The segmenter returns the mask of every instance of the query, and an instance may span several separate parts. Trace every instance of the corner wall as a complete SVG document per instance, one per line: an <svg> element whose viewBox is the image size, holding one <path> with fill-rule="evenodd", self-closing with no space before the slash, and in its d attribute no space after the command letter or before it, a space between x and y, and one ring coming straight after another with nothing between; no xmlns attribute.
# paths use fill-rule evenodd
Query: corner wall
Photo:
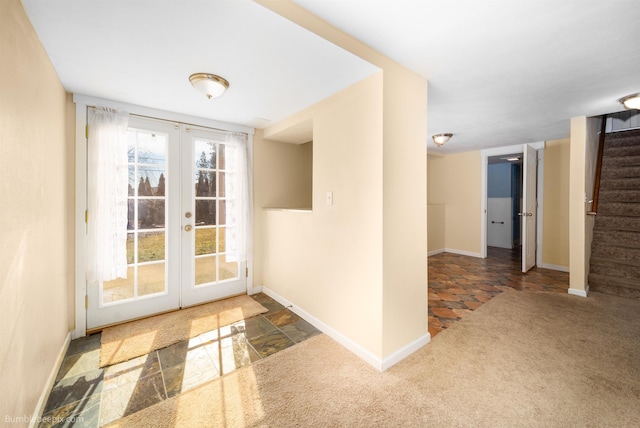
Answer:
<svg viewBox="0 0 640 428"><path fill-rule="evenodd" d="M357 246L367 254L374 250L381 251L382 282L380 292L377 288L378 274L373 275L373 295L358 295L358 286L351 285L350 278L339 278L343 286L340 300L347 299L360 308L360 299L367 299L367 312L371 306L374 311L381 310L371 328L382 327L370 333L382 337L366 339L367 345L357 340L356 344L364 346L384 370L429 341L427 326L427 243L426 222L427 218L426 199L426 131L427 85L425 79L319 18L292 1L255 0L260 4L382 69L382 98L376 105L382 107L382 116L377 120L362 123L350 122L347 126L349 135L362 127L375 138L364 144L371 147L373 154L367 149L359 152L360 160L348 174L340 177L346 184L364 180L359 171L381 171L382 207L363 216L350 214L342 220L352 222L354 230L379 219L383 223L373 228L382 234L383 242L370 249L365 244L375 238L368 237ZM324 128L314 120L314 209L316 195L316 171L317 135L324 133ZM352 147L360 149L362 135L357 134L341 149L350 155ZM360 283L363 275L369 278L371 269L376 270L381 267L374 264L363 270L354 270L356 284ZM345 111L346 118L360 115L359 111ZM373 165L371 156L380 156L380 163ZM325 229L325 234L335 237L336 233L330 229ZM377 201L377 189L370 194L373 201ZM330 189L320 187L321 198ZM342 160L338 157L331 160L341 166ZM334 305L332 300L321 302L325 306ZM351 253L351 257L362 258L360 253ZM362 105L361 112L367 111L370 107ZM381 154L376 148L381 143ZM337 136L339 141L344 141L342 136ZM265 261L265 284L267 270ZM351 331L355 330L350 326L345 325Z"/></svg>
<svg viewBox="0 0 640 428"><path fill-rule="evenodd" d="M277 148L263 139L270 137L275 126L254 135L254 183L255 259L260 275L255 276L255 286L263 285L380 358L382 347L382 208L383 204L382 143L382 73L378 73L308 109L278 123L275 127L285 127L313 118L313 211L264 210L262 204L268 188L274 185L270 162ZM332 190L334 197L333 205L326 205L325 194Z"/></svg>
<svg viewBox="0 0 640 428"><path fill-rule="evenodd" d="M569 216L570 138L557 140L547 141L544 150L544 190L543 213L543 237L542 260L543 264L569 269Z"/></svg>
<svg viewBox="0 0 640 428"><path fill-rule="evenodd" d="M481 253L481 190L482 160L480 150L438 157L434 156L428 156L428 200L430 204L443 204L445 221L441 224L430 222L431 227L444 230L445 248L450 251L473 255L479 257ZM429 229L429 237L431 234L433 229Z"/></svg>
<svg viewBox="0 0 640 428"><path fill-rule="evenodd" d="M4 207L0 211L0 326L0 368L0 417L21 417L33 415L43 391L55 366L73 322L73 276L69 270L69 247L74 242L69 237L69 207L74 194L69 187L73 168L68 150L72 145L70 126L66 113L70 106L70 99L65 92L19 0L5 0L0 3L0 72L0 174L0 199Z"/></svg>
<svg viewBox="0 0 640 428"><path fill-rule="evenodd" d="M570 286L569 293L584 296L589 292L588 282L589 265L594 221L593 217L586 214L591 207L587 201L591 199L593 188L593 179L597 148L597 132L600 119L582 116L571 119L570 160L570 199L569 216L570 230L569 234L570 246Z"/></svg>

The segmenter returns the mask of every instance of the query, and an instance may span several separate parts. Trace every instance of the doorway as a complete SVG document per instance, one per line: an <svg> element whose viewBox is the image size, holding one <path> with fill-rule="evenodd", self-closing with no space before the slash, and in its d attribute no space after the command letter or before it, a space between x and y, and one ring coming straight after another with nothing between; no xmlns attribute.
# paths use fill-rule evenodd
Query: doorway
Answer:
<svg viewBox="0 0 640 428"><path fill-rule="evenodd" d="M236 191L241 184L241 171L237 169L238 152L244 149L224 131L130 115L127 132L127 173L128 177L126 254L127 260L127 277L87 283L87 329L93 329L219 299L246 292L246 263L231 250L232 240L237 239L242 219L236 213L239 203Z"/></svg>
<svg viewBox="0 0 640 428"><path fill-rule="evenodd" d="M521 271L526 272L540 262L541 251L542 197L542 175L538 170L542 171L543 152L544 142L486 150L482 151L483 168L482 199L482 223L481 243L482 257L487 257L487 247L511 249L521 247Z"/></svg>
<svg viewBox="0 0 640 428"><path fill-rule="evenodd" d="M487 246L508 249L519 249L521 245L521 231L520 218L518 214L522 212L522 153L514 153L502 156L493 156L488 158L487 185Z"/></svg>

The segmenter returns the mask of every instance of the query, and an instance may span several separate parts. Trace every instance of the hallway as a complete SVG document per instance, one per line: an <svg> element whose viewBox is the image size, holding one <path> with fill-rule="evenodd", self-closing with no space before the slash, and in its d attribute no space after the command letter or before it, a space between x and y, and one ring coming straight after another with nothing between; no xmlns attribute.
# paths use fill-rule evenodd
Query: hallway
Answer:
<svg viewBox="0 0 640 428"><path fill-rule="evenodd" d="M441 253L428 258L428 276L429 280L428 299L429 313L428 326L432 338L437 334L479 307L508 288L533 292L545 292L567 293L569 286L569 273L535 267L523 275L520 268L520 257L518 251L493 247L488 247L488 257L484 259L450 253Z"/></svg>

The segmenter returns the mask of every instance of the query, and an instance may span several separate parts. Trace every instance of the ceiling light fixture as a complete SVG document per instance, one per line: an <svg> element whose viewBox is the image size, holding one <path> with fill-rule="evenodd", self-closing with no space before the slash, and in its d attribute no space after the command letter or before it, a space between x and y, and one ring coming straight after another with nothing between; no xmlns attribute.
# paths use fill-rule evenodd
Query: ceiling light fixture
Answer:
<svg viewBox="0 0 640 428"><path fill-rule="evenodd" d="M623 105L626 109L640 109L640 93L635 94L624 97L619 100Z"/></svg>
<svg viewBox="0 0 640 428"><path fill-rule="evenodd" d="M506 160L510 162L520 161L519 160L521 159L518 157L505 157L500 159Z"/></svg>
<svg viewBox="0 0 640 428"><path fill-rule="evenodd" d="M206 73L196 73L189 76L189 80L192 86L197 90L205 94L210 99L220 97L229 87L229 82L225 79L217 75Z"/></svg>
<svg viewBox="0 0 640 428"><path fill-rule="evenodd" d="M443 145L447 142L449 141L453 134L449 133L444 133L440 134L434 134L432 137L435 144L439 147Z"/></svg>

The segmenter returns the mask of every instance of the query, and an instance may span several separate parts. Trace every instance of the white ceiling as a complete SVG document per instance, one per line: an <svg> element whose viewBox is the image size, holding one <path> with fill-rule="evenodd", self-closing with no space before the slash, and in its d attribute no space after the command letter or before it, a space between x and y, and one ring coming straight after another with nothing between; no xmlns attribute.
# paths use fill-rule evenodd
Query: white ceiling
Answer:
<svg viewBox="0 0 640 428"><path fill-rule="evenodd" d="M262 127L288 116L319 101L375 72L378 68L296 25L258 4L248 0L179 0L22 0L26 11L65 88L71 92L206 118L257 127ZM230 89L220 99L210 100L190 86L188 76L197 72L215 73L230 81Z"/></svg>
<svg viewBox="0 0 640 428"><path fill-rule="evenodd" d="M640 3L636 0L439 0L293 0L305 8L428 79L428 133L452 132L455 136L439 150L429 141L432 152L448 153L568 137L570 117L591 116L622 110L618 98L640 91ZM65 88L73 92L225 121L260 127L294 113L375 72L376 68L249 0L147 0L127 1L100 0L21 0ZM191 88L186 77L195 72L217 73L231 81L231 88L220 100L210 101Z"/></svg>
<svg viewBox="0 0 640 428"><path fill-rule="evenodd" d="M424 0L293 0L306 9L428 79L428 134L451 132L455 136L440 150L429 141L429 148L444 153L562 138L569 135L570 118L583 115L592 116L623 110L617 99L640 90L640 2L636 0Z"/></svg>

